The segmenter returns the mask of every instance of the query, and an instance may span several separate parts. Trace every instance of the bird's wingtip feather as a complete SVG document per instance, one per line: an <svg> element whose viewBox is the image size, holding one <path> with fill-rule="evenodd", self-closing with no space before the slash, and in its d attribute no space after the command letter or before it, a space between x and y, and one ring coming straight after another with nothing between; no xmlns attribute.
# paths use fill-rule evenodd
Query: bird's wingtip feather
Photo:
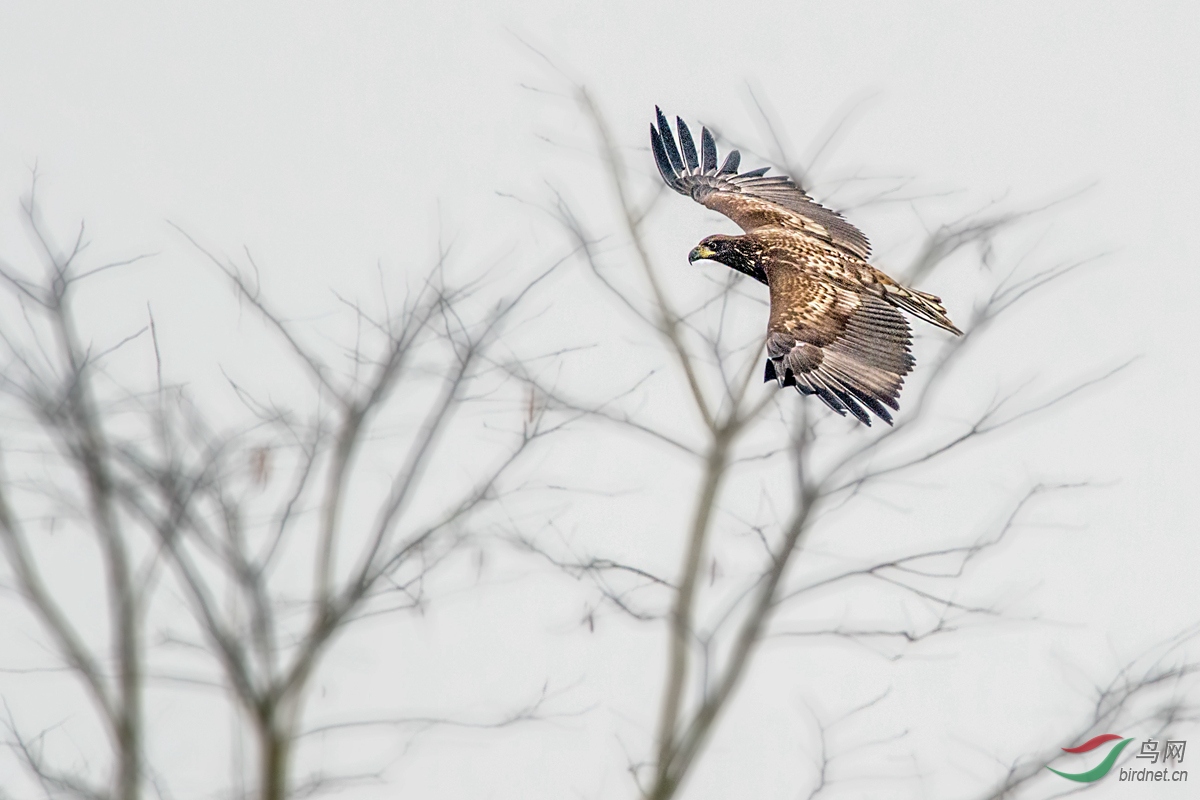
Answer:
<svg viewBox="0 0 1200 800"><path fill-rule="evenodd" d="M679 141L686 166L689 171L696 171L699 167L699 160L693 139L689 128L682 118L677 116L676 121L676 125Z"/></svg>
<svg viewBox="0 0 1200 800"><path fill-rule="evenodd" d="M704 174L715 174L717 169L717 162L718 156L715 141L712 135L707 128L702 126L701 137L701 145L702 167Z"/></svg>
<svg viewBox="0 0 1200 800"><path fill-rule="evenodd" d="M670 186L674 188L678 178L678 174L673 165L664 144L662 134L651 124L651 146L655 161L663 180Z"/></svg>
<svg viewBox="0 0 1200 800"><path fill-rule="evenodd" d="M684 171L683 161L680 155L668 121L660 108L656 106L656 113L658 124L658 131L664 151L676 174Z"/></svg>

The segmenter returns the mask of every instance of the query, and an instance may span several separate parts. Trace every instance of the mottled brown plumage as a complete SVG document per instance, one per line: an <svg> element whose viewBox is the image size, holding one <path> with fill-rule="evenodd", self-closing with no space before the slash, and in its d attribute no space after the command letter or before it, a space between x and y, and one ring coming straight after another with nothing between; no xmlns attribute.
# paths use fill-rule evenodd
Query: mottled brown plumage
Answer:
<svg viewBox="0 0 1200 800"><path fill-rule="evenodd" d="M911 330L900 309L958 335L938 297L906 288L869 264L870 246L866 236L836 212L819 205L787 176L766 176L767 167L739 174L740 154L734 149L718 169L715 141L707 129L702 129L700 155L684 122L677 118L680 152L665 116L656 108L658 126L651 125L651 144L660 173L669 186L733 220L745 231L743 236L708 236L689 254L689 261L713 259L769 285L770 298L765 379L796 387L803 394L815 394L841 416L849 412L866 425L871 423L868 409L890 425L904 377L912 370Z"/></svg>

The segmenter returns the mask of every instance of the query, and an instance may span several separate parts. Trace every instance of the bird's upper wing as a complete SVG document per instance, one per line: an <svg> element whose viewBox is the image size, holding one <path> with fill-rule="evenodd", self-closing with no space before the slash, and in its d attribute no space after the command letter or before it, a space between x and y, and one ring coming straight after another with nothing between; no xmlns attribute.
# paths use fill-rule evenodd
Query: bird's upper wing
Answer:
<svg viewBox="0 0 1200 800"><path fill-rule="evenodd" d="M898 397L904 379L914 364L910 351L911 335L907 321L899 310L880 297L831 281L819 281L799 271L775 270L770 284L771 310L767 341L766 380L776 379L783 385L795 385L803 394L815 394L840 415L848 411L868 426L871 420L864 407L891 425L892 417L886 407L898 410Z"/></svg>
<svg viewBox="0 0 1200 800"><path fill-rule="evenodd" d="M844 249L865 260L870 256L870 245L865 235L836 212L817 203L787 176L766 176L767 167L738 174L741 153L733 149L719 168L715 140L705 127L701 132L701 149L698 155L689 128L677 117L677 126L682 155L664 113L656 107L658 126L651 125L651 144L657 165L665 182L675 190L730 218L745 231L769 225L800 230Z"/></svg>

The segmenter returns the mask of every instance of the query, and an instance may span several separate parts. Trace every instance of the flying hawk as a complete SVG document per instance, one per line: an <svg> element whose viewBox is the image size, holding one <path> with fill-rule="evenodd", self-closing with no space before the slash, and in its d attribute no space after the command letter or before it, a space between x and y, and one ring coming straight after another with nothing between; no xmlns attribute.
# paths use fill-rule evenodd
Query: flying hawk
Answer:
<svg viewBox="0 0 1200 800"><path fill-rule="evenodd" d="M656 107L658 127L651 125L651 145L660 174L671 188L732 219L745 233L739 236L713 235L702 240L689 254L688 263L703 259L716 260L769 286L770 296L765 381L777 380L781 386L793 385L804 395L816 395L842 417L848 412L868 426L872 423L866 408L890 425L904 377L912 370L911 331L902 310L960 336L937 296L906 288L868 263L871 248L867 238L841 215L817 203L787 176L766 176L767 167L739 173L740 153L733 149L719 168L714 137L702 127L699 155L687 125L677 117L679 147L662 111Z"/></svg>

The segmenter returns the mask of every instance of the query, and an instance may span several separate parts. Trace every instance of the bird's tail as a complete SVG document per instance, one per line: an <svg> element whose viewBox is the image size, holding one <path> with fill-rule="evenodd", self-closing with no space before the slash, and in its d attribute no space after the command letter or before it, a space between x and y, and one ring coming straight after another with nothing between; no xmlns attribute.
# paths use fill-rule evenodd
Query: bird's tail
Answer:
<svg viewBox="0 0 1200 800"><path fill-rule="evenodd" d="M921 319L957 335L962 335L962 331L951 321L939 297L902 286L881 273L880 283L887 299L895 305Z"/></svg>

